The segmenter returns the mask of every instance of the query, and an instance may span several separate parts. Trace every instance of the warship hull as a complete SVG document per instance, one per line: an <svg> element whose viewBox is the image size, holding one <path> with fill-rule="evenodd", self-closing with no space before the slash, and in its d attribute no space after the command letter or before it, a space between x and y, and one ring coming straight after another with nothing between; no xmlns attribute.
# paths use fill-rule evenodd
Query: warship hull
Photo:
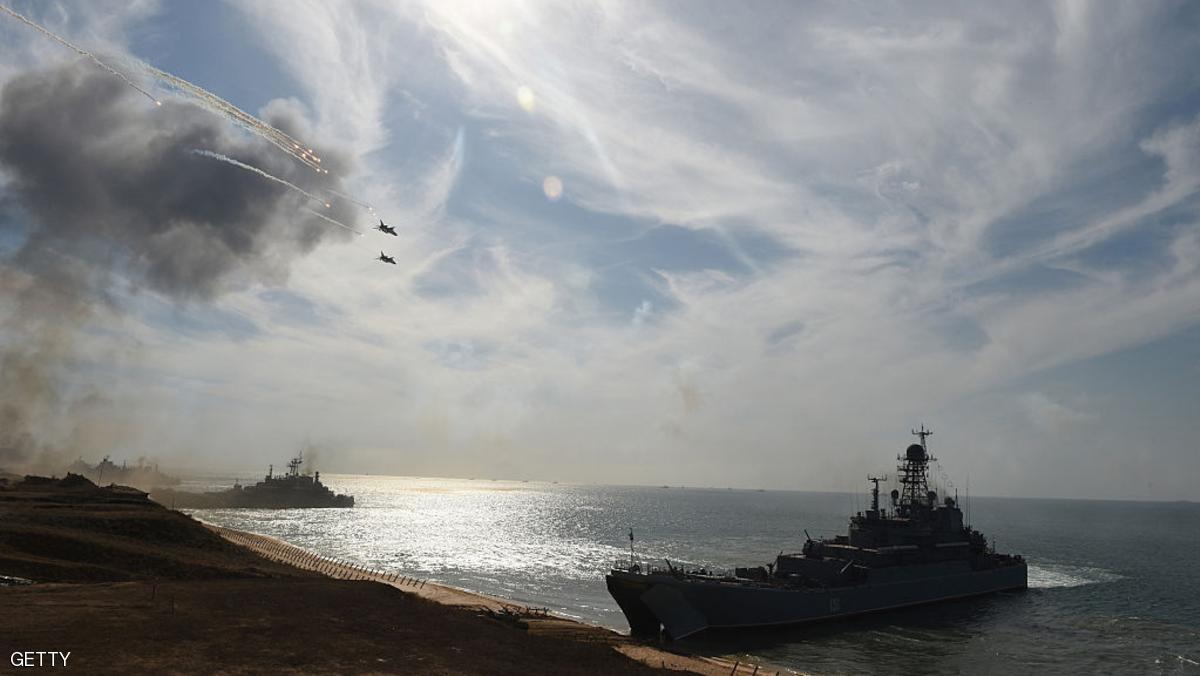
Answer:
<svg viewBox="0 0 1200 676"><path fill-rule="evenodd" d="M658 636L662 629L670 638L678 639L707 630L782 627L845 618L870 613L1026 588L1027 568L1025 562L983 570L973 570L964 562L945 563L905 567L901 575L889 575L884 579L851 586L819 588L793 588L737 581L612 570L606 578L608 590L625 614L634 636Z"/></svg>
<svg viewBox="0 0 1200 676"><path fill-rule="evenodd" d="M242 488L216 492L197 493L169 490L154 491L151 496L154 500L168 507L182 509L218 509L241 508L268 509L321 508L349 508L354 506L353 496L343 495L329 495L314 491L256 491L252 488Z"/></svg>

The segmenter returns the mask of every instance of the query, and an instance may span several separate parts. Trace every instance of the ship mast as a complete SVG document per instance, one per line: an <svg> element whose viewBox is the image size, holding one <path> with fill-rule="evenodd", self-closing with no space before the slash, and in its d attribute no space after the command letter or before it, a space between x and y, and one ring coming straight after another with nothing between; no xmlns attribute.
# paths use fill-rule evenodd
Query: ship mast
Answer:
<svg viewBox="0 0 1200 676"><path fill-rule="evenodd" d="M302 450L299 455L288 462L289 471L287 476L292 477L299 475L299 467L303 464L302 454Z"/></svg>
<svg viewBox="0 0 1200 676"><path fill-rule="evenodd" d="M927 430L922 423L919 430L914 430L910 433L920 438L921 446L927 450L927 445L926 440L928 436L932 436L933 432L931 430Z"/></svg>
<svg viewBox="0 0 1200 676"><path fill-rule="evenodd" d="M928 454L926 438L932 435L932 431L926 429L923 424L918 430L913 430L912 434L920 439L920 444L911 444L899 459L904 463L898 467L900 483L902 487L899 509L902 516L911 516L915 510L922 508L933 508L934 498L930 498L927 474L928 462L934 459Z"/></svg>
<svg viewBox="0 0 1200 676"><path fill-rule="evenodd" d="M877 477L868 475L868 481L873 484L871 491L872 500L871 505L871 511L876 517L879 516L879 482L888 480L887 474L882 477Z"/></svg>
<svg viewBox="0 0 1200 676"><path fill-rule="evenodd" d="M630 566L629 570L633 571L635 566L634 543L634 533L631 527L628 535L630 543Z"/></svg>

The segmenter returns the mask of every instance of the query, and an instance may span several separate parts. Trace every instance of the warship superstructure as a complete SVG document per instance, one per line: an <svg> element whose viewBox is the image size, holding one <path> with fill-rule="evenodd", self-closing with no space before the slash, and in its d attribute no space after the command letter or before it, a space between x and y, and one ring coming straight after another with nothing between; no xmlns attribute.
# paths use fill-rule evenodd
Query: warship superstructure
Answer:
<svg viewBox="0 0 1200 676"><path fill-rule="evenodd" d="M795 625L1027 587L1027 566L1022 556L997 553L982 534L965 524L956 496L939 497L929 486L928 430L923 427L913 432L920 439L898 457L898 489L890 492L890 510L879 505L879 482L887 477L868 477L873 484L871 508L850 518L848 534L822 539L808 538L800 553L781 554L765 566L738 568L724 575L706 570L686 570L667 561L665 569L637 562L631 550L629 561L616 563L606 578L608 590L621 608L634 635L681 638L707 630Z"/></svg>
<svg viewBox="0 0 1200 676"><path fill-rule="evenodd" d="M119 466L106 455L97 465L93 466L85 462L80 458L67 468L68 472L87 477L99 485L110 483L133 486L148 490L158 487L172 486L180 484L180 479L159 471L157 463L147 464L143 458L139 458L136 465L129 466L123 461Z"/></svg>
<svg viewBox="0 0 1200 676"><path fill-rule="evenodd" d="M300 471L303 461L303 453L287 463L288 471L282 475L276 475L271 465L265 479L252 486L243 486L237 483L232 488L222 491L199 493L167 490L154 492L151 497L161 504L181 508L311 508L354 507L354 496L335 493L320 481L320 473L307 474Z"/></svg>

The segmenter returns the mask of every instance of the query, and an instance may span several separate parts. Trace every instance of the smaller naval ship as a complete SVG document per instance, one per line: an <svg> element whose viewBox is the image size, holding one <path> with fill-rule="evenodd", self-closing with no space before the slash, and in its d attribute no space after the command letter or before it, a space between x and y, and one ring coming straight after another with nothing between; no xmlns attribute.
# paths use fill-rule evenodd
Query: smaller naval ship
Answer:
<svg viewBox="0 0 1200 676"><path fill-rule="evenodd" d="M123 461L119 466L106 455L97 465L93 466L87 463L81 458L67 468L67 472L84 476L89 478L99 485L107 483L132 486L148 490L159 487L179 485L179 478L160 472L157 463L147 464L144 458L139 458L136 465L130 467Z"/></svg>
<svg viewBox="0 0 1200 676"><path fill-rule="evenodd" d="M635 562L631 547L629 563L618 562L606 577L607 588L624 613L634 635L677 639L708 630L796 625L1027 587L1027 564L1021 556L997 553L981 533L965 524L956 497L946 496L940 501L929 485L927 439L932 433L923 427L912 433L920 438L899 457L898 478L900 489L891 491L891 509L880 507L879 483L887 477L868 477L872 485L871 509L851 517L848 534L824 539L808 539L799 553L781 554L765 566L738 568L725 574L704 570L686 570L667 561L664 569Z"/></svg>
<svg viewBox="0 0 1200 676"><path fill-rule="evenodd" d="M302 473L303 457L302 453L287 463L288 471L283 475L275 475L272 464L264 480L252 486L243 486L237 483L232 488L222 491L197 493L169 490L156 491L151 497L160 504L185 509L220 508L258 508L275 509L298 508L345 508L354 506L354 496L335 493L320 481L320 472Z"/></svg>

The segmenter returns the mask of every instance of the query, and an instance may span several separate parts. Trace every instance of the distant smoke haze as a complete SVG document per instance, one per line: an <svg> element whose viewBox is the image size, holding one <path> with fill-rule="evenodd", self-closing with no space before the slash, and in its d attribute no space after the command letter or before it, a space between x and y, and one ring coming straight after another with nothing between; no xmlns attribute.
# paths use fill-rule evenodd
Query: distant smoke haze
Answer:
<svg viewBox="0 0 1200 676"><path fill-rule="evenodd" d="M290 261L330 239L344 239L351 234L301 210L305 199L281 185L191 152L196 149L220 152L310 190L342 189L339 180L315 172L195 105L168 101L161 107L151 105L119 81L84 64L24 73L6 83L0 95L0 174L4 180L0 214L3 243L13 248L0 264L0 316L5 336L0 342L0 468L54 469L78 455L96 456L110 451L135 431L123 429L119 412L105 405L103 383L63 388L68 377L79 373L80 332L93 321L121 315L120 293L148 289L182 305L210 301L227 290L257 282L278 283L286 279ZM294 129L306 126L291 104L275 101L267 110L273 124ZM353 222L354 211L339 202L327 213L342 222ZM345 163L335 155L326 160L332 170Z"/></svg>

